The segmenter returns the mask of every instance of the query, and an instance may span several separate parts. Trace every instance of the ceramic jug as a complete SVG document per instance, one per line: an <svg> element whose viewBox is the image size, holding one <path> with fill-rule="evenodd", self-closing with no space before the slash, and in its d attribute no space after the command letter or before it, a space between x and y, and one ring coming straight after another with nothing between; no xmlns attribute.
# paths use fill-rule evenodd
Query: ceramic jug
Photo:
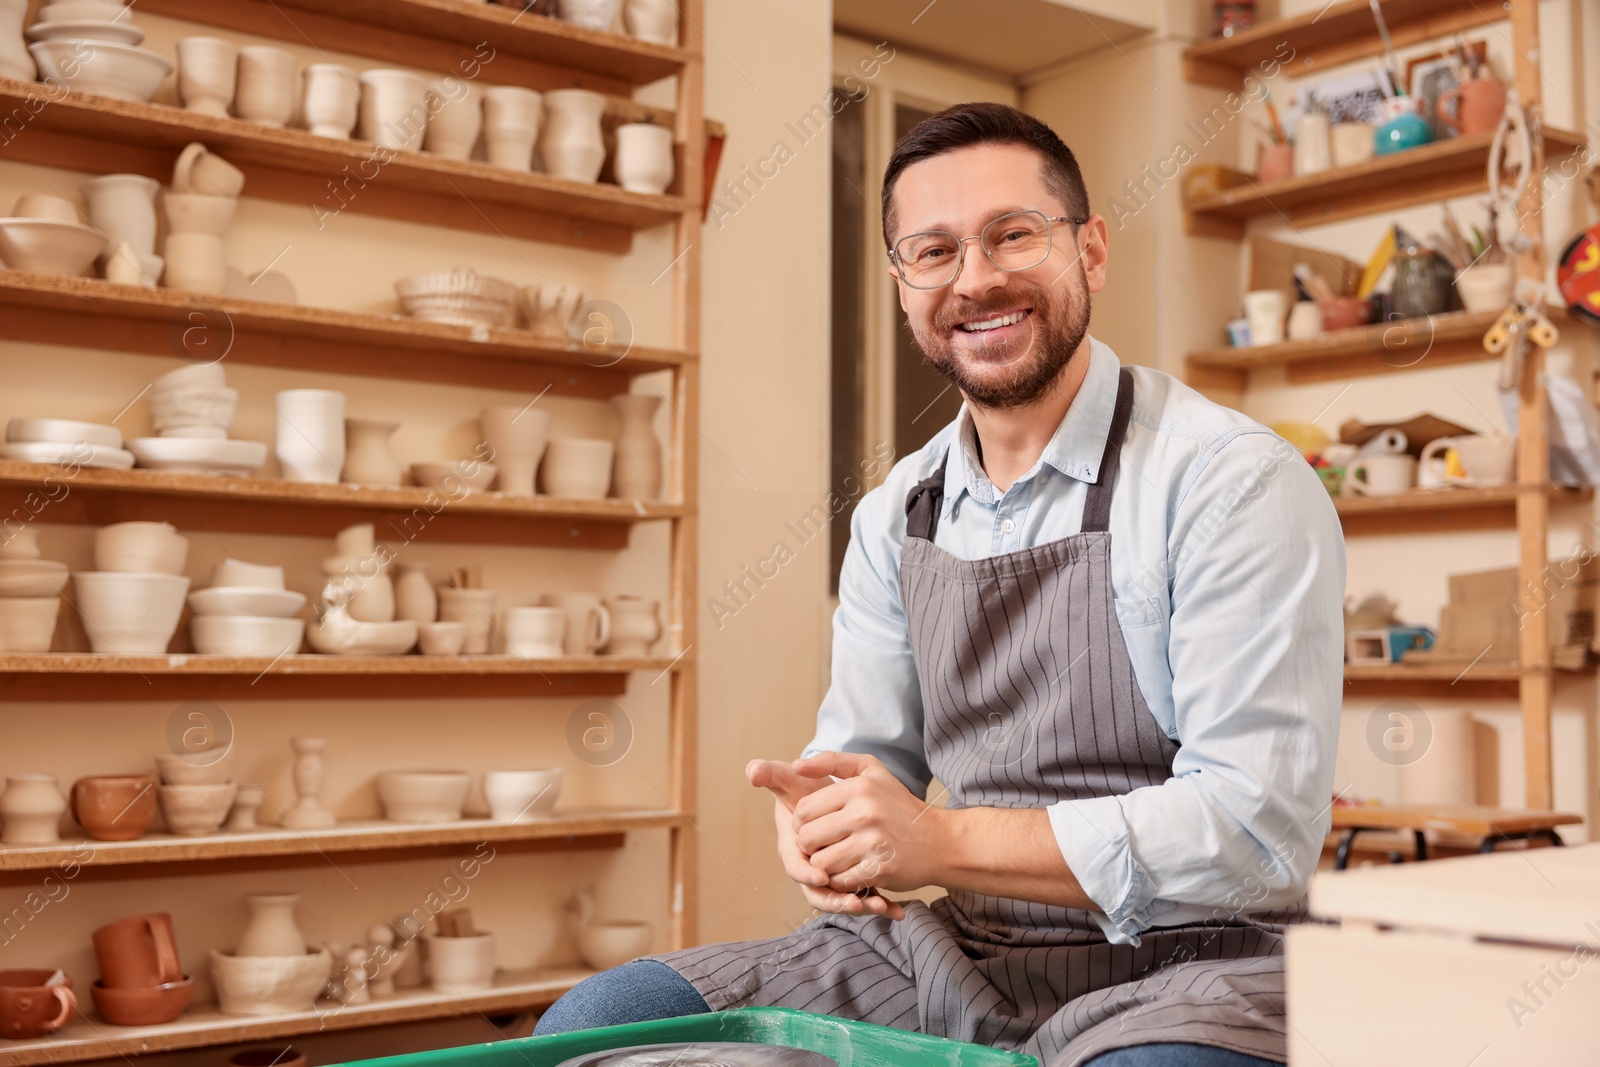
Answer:
<svg viewBox="0 0 1600 1067"><path fill-rule="evenodd" d="M398 562L399 576L395 583L395 618L401 620L413 620L419 623L431 623L436 620L438 611L437 595L428 577L427 564L419 562Z"/></svg>
<svg viewBox="0 0 1600 1067"><path fill-rule="evenodd" d="M667 46L676 45L679 18L676 4L671 0L625 0L623 12L624 24L629 34L639 40Z"/></svg>
<svg viewBox="0 0 1600 1067"><path fill-rule="evenodd" d="M38 73L36 64L24 41L23 26L28 4L27 0L0 0L0 75L28 82L34 81Z"/></svg>
<svg viewBox="0 0 1600 1067"><path fill-rule="evenodd" d="M661 637L662 628L658 615L659 602L632 595L620 595L603 601L611 617L610 639L604 650L607 654L634 657L648 656L651 645Z"/></svg>
<svg viewBox="0 0 1600 1067"><path fill-rule="evenodd" d="M612 397L611 402L621 418L621 430L617 440L612 472L612 495L621 499L656 500L660 496L663 474L663 451L654 429L654 418L662 399L657 396L630 394Z"/></svg>
<svg viewBox="0 0 1600 1067"><path fill-rule="evenodd" d="M235 957L256 956L270 956L283 957L304 955L307 950L306 940L296 924L293 912L300 895L296 893L277 894L251 894L244 897L251 911L250 921L234 953Z"/></svg>
<svg viewBox="0 0 1600 1067"><path fill-rule="evenodd" d="M332 557L323 561L323 570L326 577L337 580L336 584L345 598L344 603L350 617L360 622L389 622L395 620L396 602L393 582L378 557L371 556L363 558Z"/></svg>
<svg viewBox="0 0 1600 1067"><path fill-rule="evenodd" d="M389 440L400 424L394 422L346 417L345 421L346 435L346 450L343 478L349 484L376 486L400 486L403 472L390 451Z"/></svg>
<svg viewBox="0 0 1600 1067"><path fill-rule="evenodd" d="M8 775L6 792L0 796L0 818L3 822L0 841L6 844L34 844L51 843L59 840L59 823L67 808L67 802L58 787L55 776L37 774Z"/></svg>
<svg viewBox="0 0 1600 1067"><path fill-rule="evenodd" d="M545 118L538 142L544 170L555 178L593 184L598 179L606 155L601 126L606 100L602 94L582 89L561 89L544 93Z"/></svg>

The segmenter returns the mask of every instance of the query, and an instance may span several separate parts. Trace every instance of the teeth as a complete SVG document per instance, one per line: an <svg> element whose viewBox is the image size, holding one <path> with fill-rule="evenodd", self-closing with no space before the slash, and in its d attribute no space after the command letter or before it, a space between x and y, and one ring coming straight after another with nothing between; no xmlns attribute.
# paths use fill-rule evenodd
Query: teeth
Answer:
<svg viewBox="0 0 1600 1067"><path fill-rule="evenodd" d="M1019 311L975 322L961 323L961 328L968 331L977 331L993 329L1014 324L1021 321L1024 316L1024 312Z"/></svg>

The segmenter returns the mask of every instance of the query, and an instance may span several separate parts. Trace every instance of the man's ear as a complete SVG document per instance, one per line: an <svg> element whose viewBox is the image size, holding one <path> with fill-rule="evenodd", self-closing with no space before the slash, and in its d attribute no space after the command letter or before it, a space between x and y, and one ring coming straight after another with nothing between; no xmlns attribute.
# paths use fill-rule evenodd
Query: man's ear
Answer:
<svg viewBox="0 0 1600 1067"><path fill-rule="evenodd" d="M1081 226L1078 233L1080 251L1088 287L1091 293L1100 292L1106 284L1109 252L1108 247L1108 231L1104 217L1096 214Z"/></svg>

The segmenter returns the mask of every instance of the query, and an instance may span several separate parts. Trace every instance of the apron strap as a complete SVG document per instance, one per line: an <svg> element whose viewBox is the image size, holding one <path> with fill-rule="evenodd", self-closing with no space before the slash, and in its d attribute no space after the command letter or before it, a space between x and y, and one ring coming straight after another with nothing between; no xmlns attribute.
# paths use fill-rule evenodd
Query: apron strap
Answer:
<svg viewBox="0 0 1600 1067"><path fill-rule="evenodd" d="M1081 526L1081 532L1108 532L1112 497L1120 462L1120 454L1127 427L1130 421L1133 398L1133 378L1129 368L1122 368L1119 374L1118 389L1111 423L1097 481L1089 486Z"/></svg>
<svg viewBox="0 0 1600 1067"><path fill-rule="evenodd" d="M948 455L948 450L937 470L926 479L914 486L908 495L906 503L907 525L906 538L916 537L932 542L935 536L935 532L942 505Z"/></svg>

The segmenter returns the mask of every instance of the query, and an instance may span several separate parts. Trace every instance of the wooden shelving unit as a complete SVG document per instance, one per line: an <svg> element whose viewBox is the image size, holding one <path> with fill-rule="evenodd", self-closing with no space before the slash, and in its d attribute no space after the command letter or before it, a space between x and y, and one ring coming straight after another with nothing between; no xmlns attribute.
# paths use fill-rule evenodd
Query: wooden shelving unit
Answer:
<svg viewBox="0 0 1600 1067"><path fill-rule="evenodd" d="M1251 217L1286 218L1298 226L1368 215L1484 189L1488 135L1477 135L1386 156L1355 167L1269 184L1252 183L1187 203L1191 234L1239 238ZM1282 366L1291 384L1387 373L1488 358L1480 338L1497 314L1462 314L1333 332L1312 342L1194 352L1186 357L1187 376L1196 387L1242 392L1252 371ZM1553 501L1591 497L1553 492L1545 469L1549 450L1543 350L1530 345L1519 382L1516 486L1454 498L1442 493L1339 504L1341 519L1354 532L1387 533L1399 528L1461 528L1449 519L1469 517L1478 525L1514 523L1518 536L1519 579L1537 588L1548 561L1549 510ZM1546 626L1524 626L1516 664L1345 666L1346 692L1432 696L1461 692L1518 698L1522 713L1526 769L1526 806L1537 811L1553 807L1551 709L1554 683L1550 634ZM1265 22L1236 37L1199 43L1184 52L1187 78L1233 91L1274 57L1291 77L1320 73L1327 67L1382 53L1382 42L1366 0L1346 0L1303 15ZM1488 7L1468 0L1387 0L1381 5L1396 47L1509 20L1516 91L1535 131L1529 173L1543 174L1546 154L1564 153L1584 142L1580 136L1542 127L1538 0L1514 0ZM1541 183L1533 180L1517 210L1521 230L1534 239L1519 260L1519 274L1544 281Z"/></svg>
<svg viewBox="0 0 1600 1067"><path fill-rule="evenodd" d="M290 306L0 270L0 340L496 389L512 395L556 394L598 400L628 391L638 375L663 372L670 416L667 481L661 502L467 496L429 514L427 534L435 542L622 549L637 522L667 523L667 649L649 657L338 657L298 654L270 661L176 653L152 657L60 653L0 656L0 709L17 701L135 701L181 697L364 699L447 697L467 717L471 698L617 695L659 684L667 689L666 786L659 804L640 810L562 810L553 816L514 825L477 820L422 826L358 821L304 834L285 828L193 838L152 835L135 842L0 846L0 884L22 884L73 859L94 879L120 879L318 864L450 855L483 841L522 851L620 848L629 833L665 834L669 863L660 891L670 922L657 947L680 947L696 941L697 552L701 219L709 141L724 132L704 117L703 0L680 3L680 48L666 48L467 0L149 0L146 12L443 73L476 56L488 81L543 89L580 85L609 95L608 124L651 116L675 131L677 174L669 195L651 196L412 152L397 152L341 202L329 184L372 164L374 146L139 103L0 79L0 113L27 118L0 147L0 159L95 174L135 172L166 181L181 147L198 140L245 170L248 196L622 255L640 230L670 226L671 347L589 347L546 341L525 330L440 327L387 314ZM74 468L0 461L0 507L7 514L50 478L71 486L35 517L42 523L101 524L138 518L167 520L185 529L324 538L355 522L374 521L381 540L402 540L434 495L423 489L309 485L262 479ZM104 1059L395 1022L527 1009L549 1004L589 972L571 967L499 974L493 990L463 996L419 988L361 1005L259 1018L228 1016L200 1003L170 1025L119 1029L88 1015L44 1040L5 1042L0 1066ZM674 109L649 108L630 99L635 87L674 77Z"/></svg>
<svg viewBox="0 0 1600 1067"><path fill-rule="evenodd" d="M1525 490L1515 485L1497 487L1418 490L1399 496L1337 497L1334 502L1346 536L1444 532L1468 529L1514 529L1516 525L1516 503ZM1567 490L1546 485L1543 490L1553 506L1592 502L1593 490Z"/></svg>

